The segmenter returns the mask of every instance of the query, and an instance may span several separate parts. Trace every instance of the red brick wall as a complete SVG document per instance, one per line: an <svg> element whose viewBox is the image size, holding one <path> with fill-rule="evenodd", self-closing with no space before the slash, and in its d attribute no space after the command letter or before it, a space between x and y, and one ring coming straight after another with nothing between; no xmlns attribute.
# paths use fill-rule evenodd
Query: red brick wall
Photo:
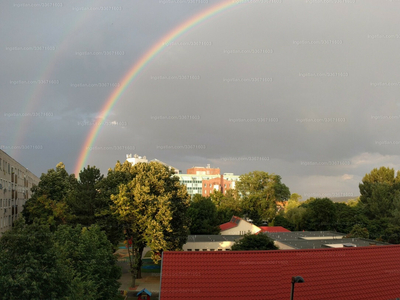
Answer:
<svg viewBox="0 0 400 300"><path fill-rule="evenodd" d="M219 191L220 191L225 194L225 192L231 188L230 185L231 185L233 181L226 180L222 177L224 176L222 174L220 178L215 178L207 180L203 180L202 183L202 196L209 196L214 190L214 185L219 185ZM207 184L206 185L206 186L203 185ZM211 188L210 186L211 183ZM226 188L225 186L226 184Z"/></svg>

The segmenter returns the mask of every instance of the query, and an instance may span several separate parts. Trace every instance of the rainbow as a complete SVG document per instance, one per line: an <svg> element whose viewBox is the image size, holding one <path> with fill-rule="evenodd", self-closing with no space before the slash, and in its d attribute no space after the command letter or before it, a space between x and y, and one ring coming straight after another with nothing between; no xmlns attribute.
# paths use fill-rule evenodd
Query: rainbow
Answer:
<svg viewBox="0 0 400 300"><path fill-rule="evenodd" d="M115 104L131 82L150 61L172 41L198 24L215 15L227 9L238 5L245 2L241 1L228 0L213 6L197 14L181 24L164 36L147 51L132 67L125 75L121 81L120 85L112 92L101 109L100 115L102 119L106 118ZM74 173L78 176L80 171L84 168L91 148L99 133L102 126L103 122L96 122L91 128L89 133L80 152L75 168Z"/></svg>
<svg viewBox="0 0 400 300"><path fill-rule="evenodd" d="M42 67L38 73L37 80L52 80L52 76L57 66L57 62L61 56L71 50L71 46L74 42L72 39L85 23L87 23L95 16L95 12L86 11L82 10L81 12L77 12L77 20L71 23L59 37L59 43L55 43L57 46L54 51L48 51L48 56L44 63L42 63ZM48 86L47 84L38 84L33 86L29 94L21 105L22 109L22 112L31 113L47 113L43 111L37 111L37 107L40 107L40 100L45 96L45 91ZM22 145L25 137L29 132L29 125L32 121L33 117L23 117L15 129L15 133L11 142L10 145ZM91 0L93 1L81 2L81 4L90 7L97 1L95 0ZM11 156L17 159L20 153L12 149ZM51 47L52 45L46 45Z"/></svg>

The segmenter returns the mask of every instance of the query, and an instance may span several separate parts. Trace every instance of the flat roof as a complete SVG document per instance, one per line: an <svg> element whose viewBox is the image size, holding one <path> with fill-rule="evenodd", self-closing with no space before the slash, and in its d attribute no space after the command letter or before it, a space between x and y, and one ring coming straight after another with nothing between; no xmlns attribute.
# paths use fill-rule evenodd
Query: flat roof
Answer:
<svg viewBox="0 0 400 300"><path fill-rule="evenodd" d="M291 232L263 232L266 234L273 239L273 240L284 244L295 249L317 249L321 248L334 247L331 245L353 244L359 247L369 246L374 243L376 246L391 245L388 243L379 242L374 240L357 238L344 238L345 234L329 231L293 231ZM341 248L343 246L336 246ZM332 246L327 246L329 244Z"/></svg>

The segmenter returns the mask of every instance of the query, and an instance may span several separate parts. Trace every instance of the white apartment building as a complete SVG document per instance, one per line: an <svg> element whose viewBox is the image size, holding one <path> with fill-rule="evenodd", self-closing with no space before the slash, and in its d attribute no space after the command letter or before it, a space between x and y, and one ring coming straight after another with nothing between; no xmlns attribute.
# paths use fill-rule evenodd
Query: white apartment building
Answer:
<svg viewBox="0 0 400 300"><path fill-rule="evenodd" d="M24 204L31 196L31 189L33 186L38 184L40 179L31 172L16 161L6 153L0 149L0 235L11 228L13 223L20 215Z"/></svg>

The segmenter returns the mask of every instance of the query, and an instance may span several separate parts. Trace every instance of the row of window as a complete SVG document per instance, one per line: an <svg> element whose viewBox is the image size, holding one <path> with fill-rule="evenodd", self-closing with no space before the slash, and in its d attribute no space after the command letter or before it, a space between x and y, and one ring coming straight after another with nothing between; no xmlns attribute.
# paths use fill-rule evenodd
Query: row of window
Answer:
<svg viewBox="0 0 400 300"><path fill-rule="evenodd" d="M204 187L207 187L207 183L204 183ZM210 182L209 187L212 187L212 185ZM227 186L225 183L224 185L225 189ZM230 189L231 188L231 184L229 184Z"/></svg>
<svg viewBox="0 0 400 300"><path fill-rule="evenodd" d="M15 205L17 205L17 203L15 203L19 200L7 199L0 199L0 208L4 208L11 207Z"/></svg>
<svg viewBox="0 0 400 300"><path fill-rule="evenodd" d="M2 216L0 219L0 228L4 228L9 227L12 225L12 220L11 216L8 216L8 218L6 217L3 218Z"/></svg>

